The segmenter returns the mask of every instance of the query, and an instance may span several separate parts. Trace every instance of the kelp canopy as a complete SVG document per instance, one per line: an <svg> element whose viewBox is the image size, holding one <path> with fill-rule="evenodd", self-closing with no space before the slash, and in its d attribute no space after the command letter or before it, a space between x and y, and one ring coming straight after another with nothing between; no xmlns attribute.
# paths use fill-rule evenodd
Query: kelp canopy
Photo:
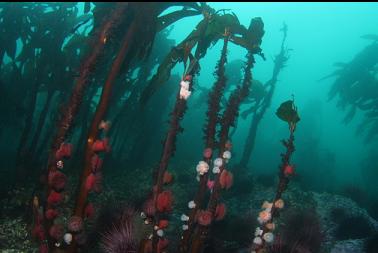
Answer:
<svg viewBox="0 0 378 253"><path fill-rule="evenodd" d="M145 104L150 96L162 85L167 81L172 69L177 63L182 62L186 63L188 57L190 57L192 49L197 46L192 58L194 58L196 62L206 55L207 50L211 45L216 43L223 35L226 29L231 32L230 41L245 48L254 54L258 54L264 58L264 56L260 47L261 43L261 39L264 34L264 26L261 18L253 18L248 28L248 29L240 23L235 14L231 14L215 12L213 9L205 8L203 12L204 17L202 21L199 22L194 31L187 36L184 40L171 50L171 51L160 65L157 72L153 77L143 93L141 99L142 104Z"/></svg>
<svg viewBox="0 0 378 253"><path fill-rule="evenodd" d="M344 123L350 122L354 117L358 109L364 113L364 118L357 130L358 133L365 133L365 141L371 141L374 137L378 136L378 51L378 41L376 35L366 35L361 37L372 41L372 43L367 46L360 52L348 63L336 63L334 64L338 69L332 74L321 79L321 80L335 76L336 78L329 92L329 99L333 99L337 96L337 105L342 109L348 111L344 119Z"/></svg>

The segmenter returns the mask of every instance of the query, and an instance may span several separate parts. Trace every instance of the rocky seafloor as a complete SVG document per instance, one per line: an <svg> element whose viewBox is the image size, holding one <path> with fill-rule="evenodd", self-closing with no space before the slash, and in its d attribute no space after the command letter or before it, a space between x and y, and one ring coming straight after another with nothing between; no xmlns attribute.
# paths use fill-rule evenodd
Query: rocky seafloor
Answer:
<svg viewBox="0 0 378 253"><path fill-rule="evenodd" d="M348 197L327 193L304 191L293 182L283 196L285 206L276 222L276 231L279 235L281 230L290 232L288 217L298 214L314 213L322 235L319 253L364 253L365 242L368 238L378 231L378 221L371 217L366 210ZM227 207L227 214L225 219L215 224L210 242L212 248L209 252L232 252L237 253L248 252L247 247L253 239L255 230L258 225L256 219L262 204L265 200L271 200L275 192L274 184L269 185L260 183L257 179L246 176L241 180L236 179L234 187L227 191L223 192L222 199ZM37 252L37 246L30 237L28 222L31 222L27 214L31 190L26 187L9 192L9 197L1 201L0 236L0 253L13 252L21 253L32 252ZM149 188L149 184L140 182L149 181L143 174L131 171L115 178L110 177L113 182L105 183L103 193L94 198L96 207L101 210L101 203L119 202L140 199ZM196 182L194 178L188 187L180 187L180 181L188 177L185 171L183 175L176 175L175 183L171 187L175 197L174 213L171 217L171 227L167 230L167 234L180 228L182 224L180 220L181 214L187 212L187 202L192 198L196 188ZM131 172L135 180L127 181L129 185L125 186L123 177L130 177ZM310 248L303 249L303 253L316 253ZM172 248L169 252L174 252L174 242Z"/></svg>

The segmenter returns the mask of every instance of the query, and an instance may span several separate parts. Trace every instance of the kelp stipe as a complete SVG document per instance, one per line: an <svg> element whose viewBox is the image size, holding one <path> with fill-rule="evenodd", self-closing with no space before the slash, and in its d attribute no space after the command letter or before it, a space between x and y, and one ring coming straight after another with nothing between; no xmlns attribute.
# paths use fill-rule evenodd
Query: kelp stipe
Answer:
<svg viewBox="0 0 378 253"><path fill-rule="evenodd" d="M209 95L207 117L207 122L204 130L205 134L204 138L205 140L205 149L203 155L203 163L199 165L204 169L207 165L207 170L211 161L216 144L216 127L219 119L220 105L221 100L226 83L225 70L225 65L227 61L227 49L229 38L229 36L225 36L220 59L217 64L215 74L217 78L216 82L213 86L213 88ZM208 179L207 171L199 172L202 169L197 169L200 179L199 184L199 188L194 199L189 207L191 210L188 216L184 215L182 219L186 224L183 225L184 230L179 249L180 252L187 252L192 234L195 226L195 217L199 208L201 208L204 197L206 192Z"/></svg>
<svg viewBox="0 0 378 253"><path fill-rule="evenodd" d="M290 134L288 140L282 140L282 143L286 149L285 153L281 154L281 164L279 167L279 181L275 196L272 202L265 201L262 206L262 210L259 214L257 219L260 224L256 229L251 252L255 253L259 253L263 252L267 245L274 243L274 231L276 227L274 220L279 214L279 210L284 207L284 200L282 199L282 195L286 189L291 178L295 174L294 165L291 164L290 160L295 149L294 142L294 133L297 122L300 120L294 100L289 100L281 104L276 113L280 119L287 122L289 126L289 130Z"/></svg>
<svg viewBox="0 0 378 253"><path fill-rule="evenodd" d="M220 199L222 189L229 189L233 183L233 174L226 169L228 161L231 157L231 151L232 145L229 139L229 133L230 129L235 123L239 113L239 108L242 101L248 96L251 84L252 77L251 70L255 62L253 54L254 53L248 52L243 82L241 88L240 86L235 89L230 96L223 114L219 121L220 125L220 130L218 134L218 141L217 145L218 153L218 157L213 161L214 168L212 170L215 176L213 180L213 185L211 188L210 198L205 212L200 215L197 215L197 221L202 215L206 215L209 220L209 224L202 224L198 222L198 228L193 235L191 251L193 253L201 252L205 243L209 236L212 222L223 219L225 212L225 205L219 201Z"/></svg>
<svg viewBox="0 0 378 253"><path fill-rule="evenodd" d="M154 229L152 241L152 246L153 252L160 252L169 245L167 239L163 238L163 228L162 223L168 223L164 217L163 219L163 214L171 211L172 209L173 196L170 190L163 190L164 178L168 176L167 168L170 159L174 154L176 147L176 136L182 130L180 123L184 115L187 108L187 100L191 93L194 73L186 73L180 83L180 89L176 96L176 100L174 108L171 114L170 126L163 145L163 152L159 164L157 175L153 189L153 206L155 207L154 220Z"/></svg>
<svg viewBox="0 0 378 253"><path fill-rule="evenodd" d="M260 122L263 118L267 110L270 106L273 95L275 91L276 85L278 80L277 78L281 71L286 65L286 63L289 58L288 53L289 49L286 48L285 45L287 34L287 26L288 25L284 24L281 30L283 33L283 37L279 54L275 57L273 70L272 77L264 84L263 89L267 91L261 99L256 101L256 104L253 104L250 109L248 109L242 113L242 117L246 118L249 113L253 114L248 133L242 154L241 159L237 168L246 171L248 163L254 148L258 127Z"/></svg>
<svg viewBox="0 0 378 253"><path fill-rule="evenodd" d="M106 38L120 21L121 14L125 11L127 4L119 4L119 7L115 10L110 19L103 24L98 36L98 40L92 52L86 60L81 69L80 76L77 81L72 92L72 94L63 112L62 118L59 121L58 129L54 139L48 160L48 169L46 177L51 178L58 173L64 174L58 171L63 168L63 164L62 157L70 157L72 147L65 143L64 142L70 130L78 112L86 89L95 70L100 57L103 55L103 51L106 43ZM46 199L44 211L53 210L62 202L63 196L53 188L51 184L48 184L48 188L46 190ZM54 219L58 216L56 215L49 220L44 219L44 225L48 240L49 248L54 248L55 242L61 239L56 236L52 236L54 230ZM61 191L65 189L60 189Z"/></svg>

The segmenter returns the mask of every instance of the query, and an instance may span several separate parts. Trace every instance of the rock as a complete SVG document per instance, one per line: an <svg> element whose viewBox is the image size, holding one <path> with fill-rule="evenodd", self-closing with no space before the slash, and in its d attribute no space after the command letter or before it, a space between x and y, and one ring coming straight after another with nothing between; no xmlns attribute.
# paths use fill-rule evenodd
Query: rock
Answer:
<svg viewBox="0 0 378 253"><path fill-rule="evenodd" d="M340 241L335 244L331 251L331 253L364 253L363 248L363 246L364 240L359 239L361 240L350 240Z"/></svg>

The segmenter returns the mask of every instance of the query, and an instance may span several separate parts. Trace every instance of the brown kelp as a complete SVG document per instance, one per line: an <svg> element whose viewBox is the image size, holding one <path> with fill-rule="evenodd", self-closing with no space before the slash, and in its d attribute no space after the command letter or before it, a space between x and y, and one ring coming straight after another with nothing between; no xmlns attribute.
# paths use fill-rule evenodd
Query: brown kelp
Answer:
<svg viewBox="0 0 378 253"><path fill-rule="evenodd" d="M253 53L249 52L245 69L245 75L242 86L237 88L231 95L227 104L226 108L222 117L220 118L219 114L221 107L221 101L226 82L225 69L227 46L232 31L229 27L225 32L224 44L222 49L221 58L218 63L216 72L215 72L217 79L209 96L209 104L207 114L207 123L205 127L205 149L203 153L204 159L197 166L197 170L199 178L199 187L195 199L187 204L191 210L189 216L183 215L181 219L185 222L183 236L179 247L180 252L198 252L202 250L203 244L206 239L208 227L213 219L222 219L225 213L225 209L224 205L218 202L220 192L220 188L229 187L232 180L232 174L226 171L222 165L223 161L227 161L230 157L231 144L228 140L230 127L234 124L235 119L238 114L238 109L242 100L247 96L250 88L251 80L251 69L254 62ZM215 149L219 149L219 156L214 163L214 167L213 172L217 174L214 180L209 180L208 175L209 165L211 162ZM206 210L201 210L207 188L210 188L212 192L210 197L210 201ZM215 141L216 133L216 127L220 122L221 128L219 134L219 141Z"/></svg>
<svg viewBox="0 0 378 253"><path fill-rule="evenodd" d="M163 190L163 184L169 183L171 177L167 169L169 160L174 154L176 147L176 137L179 131L182 131L180 124L187 108L186 102L191 93L194 72L187 73L184 73L183 77L180 83L180 89L176 96L176 100L174 108L171 114L170 125L168 132L163 145L163 152L160 160L154 187L153 192L153 206L155 207L154 220L154 225L159 228L154 230L152 245L153 251L161 252L160 251L167 246L167 241L163 237L162 232L166 225L161 225L161 223L167 223L166 219L163 218L163 214L172 210L172 203L173 199L171 191L167 190Z"/></svg>
<svg viewBox="0 0 378 253"><path fill-rule="evenodd" d="M279 210L284 207L284 202L282 198L282 195L287 188L290 180L295 173L294 166L290 162L292 155L295 150L294 143L294 132L296 128L296 125L300 119L295 105L293 100L289 100L281 104L277 110L276 115L282 120L288 123L290 134L288 140L283 140L282 143L286 149L285 153L281 154L281 163L279 167L279 180L276 192L272 202L265 201L262 206L263 210L259 213L258 220L261 226L257 227L255 232L255 236L252 247L252 252L264 252L264 247L274 242L274 235L273 231L276 227L274 220L279 214Z"/></svg>
<svg viewBox="0 0 378 253"><path fill-rule="evenodd" d="M101 180L101 173L99 172L102 162L98 155L99 152L109 151L108 138L97 140L100 128L107 132L108 123L102 121L106 112L113 84L120 70L125 64L124 60L128 52L134 52L129 57L134 57L142 59L148 55L156 33L156 20L160 11L164 10L159 4L155 3L143 5L143 14L150 14L148 20L136 14L135 8L140 8L134 4L120 3L116 7L112 15L104 21L103 28L100 30L98 42L96 43L92 53L84 64L79 78L73 91L60 123L50 155L48 166L49 187L47 193L48 198L46 210L51 210L55 211L50 220L46 222L46 228L49 232L49 236L50 247L53 247L53 242L61 240L61 227L59 227L59 234L55 234L58 224L52 225L54 220L58 215L55 207L62 203L62 196L60 192L64 189L65 181L65 175L57 170L63 168L63 163L62 158L71 156L72 145L63 142L78 112L84 93L97 64L98 64L98 59L103 53L105 46L109 40L114 40L120 30L117 26L129 21L129 26L121 42L119 53L115 59L109 75L102 90L102 94L96 110L94 114L87 140L85 153L84 166L80 180L80 186L78 192L74 213L68 223L68 228L71 233L74 233L74 239L69 242L68 252L74 252L76 248L77 244L83 244L83 218L89 213L93 213L93 206L86 201L89 192L94 189L98 188ZM52 180L59 176L62 180L58 192L51 187L50 176ZM133 39L139 41L138 47L132 44ZM130 47L133 47L133 51L130 51ZM140 33L136 34L137 29Z"/></svg>
<svg viewBox="0 0 378 253"><path fill-rule="evenodd" d="M331 74L319 80L320 81L332 77L336 77L329 91L329 100L334 99L338 96L337 105L341 110L347 111L343 121L346 124L352 120L358 111L362 112L364 116L356 132L359 134L365 133L365 141L368 142L374 139L378 133L378 126L377 113L378 103L377 105L378 90L377 85L378 81L376 77L377 72L378 42L376 35L366 35L361 38L372 40L372 43L364 48L348 63L342 63L338 62L333 65L338 68L338 69Z"/></svg>
<svg viewBox="0 0 378 253"><path fill-rule="evenodd" d="M287 35L287 26L288 25L284 24L281 30L283 32L283 36L280 53L275 57L274 64L273 73L271 79L264 84L261 88L261 92L262 96L257 96L252 100L253 104L250 109L248 109L242 113L242 117L246 118L248 114L252 113L252 120L250 124L248 135L245 143L244 148L241 159L239 163L239 168L247 168L247 165L254 147L256 137L259 124L264 115L266 111L269 107L274 93L277 81L278 76L281 71L285 66L288 59L288 50L285 46L285 43ZM254 85L252 93L258 89L258 85Z"/></svg>
<svg viewBox="0 0 378 253"><path fill-rule="evenodd" d="M49 156L47 177L48 186L46 194L47 198L47 202L45 208L46 212L49 210L56 210L56 206L62 203L63 197L60 192L57 192L49 181L51 181L56 177L64 174L59 171L64 165L62 159L64 157L69 157L71 154L72 145L64 143L65 140L81 104L84 93L90 81L90 77L95 70L96 65L103 52L106 42L107 37L115 26L119 24L121 20L121 15L127 7L127 4L120 4L119 6L108 21L104 23L98 35L98 42L91 54L84 63L82 67L80 76L77 81L71 96L60 121L56 135ZM54 219L59 215L56 215L45 222L46 231L49 231L49 246L53 247L55 241L60 241L62 234L56 235L53 231L58 225L54 223ZM72 217L78 219L77 223L80 223L81 216L74 216ZM73 231L78 232L82 230L82 226L81 226ZM64 184L63 187L59 187L59 191L64 190Z"/></svg>
<svg viewBox="0 0 378 253"><path fill-rule="evenodd" d="M137 209L144 201L143 197L117 195L118 183L103 184L103 173L107 175L127 167L127 172L140 173L151 156L144 153L147 149L156 153L156 145L148 141L153 137L155 141L160 138L160 126L167 110L172 111L158 166L154 172L151 193L144 206L148 210L141 215L149 232L140 243L132 240L132 250L136 250L139 243L139 252L162 252L168 250L170 223L176 225L169 212L175 210L173 190L168 187L173 181L173 175L168 166L176 150L176 142L182 129L182 122L200 67L200 60L205 57L209 48L220 40L223 44L220 59L214 72L216 80L208 96L207 120L204 125L204 145L203 160L197 166L199 184L194 200L189 202L190 213L181 217L184 222L182 240L177 239L180 252L201 252L212 232L213 222L224 219L227 207L222 202L223 190L231 187L233 180L232 169L227 163L231 157L231 129L235 128L240 106L254 89L251 72L256 54L264 58L260 47L264 33L262 18L252 18L248 29L241 24L235 14L226 10L214 10L205 3L94 3L54 3L10 5L0 9L0 25L11 26L12 16L16 16L17 36L10 30L10 38L0 52L6 59L2 61L0 90L11 96L0 102L7 103L2 111L26 97L19 109L22 116L16 119L21 127L17 129L19 140L18 150L19 176L24 177L26 171L35 178L39 173L43 175L30 193L33 197L31 209L33 235L39 244L41 252L87 252L98 246L91 236L96 233L93 223L97 218L97 210L105 205L103 200L126 199L129 203L137 199ZM228 85L233 88L227 90L228 81L225 70L230 42L243 47L247 52L243 78L240 85ZM203 19L187 38L171 50L176 41L167 38L168 34L161 31L181 18L203 13ZM182 77L171 76L171 69L179 62L183 63L184 69ZM178 82L177 89L172 89L167 84L159 91L160 95L150 100L152 94L165 82ZM9 122L0 122L0 134L9 133ZM112 245L112 240L122 240L122 235L113 237L108 234L106 245ZM124 231L127 237L132 233L128 225L115 227ZM182 10L162 13L172 6L183 6ZM139 218L133 212L132 221L144 225ZM19 94L8 83L24 88ZM18 108L5 115L9 121ZM209 165L214 166L212 173L208 173ZM18 54L18 41L23 43ZM113 170L104 170L105 167L117 167ZM80 7L85 7L83 16ZM140 103L145 103L145 107L139 107ZM133 171L134 165L141 166ZM134 164L127 163L134 158ZM121 188L125 185L122 177ZM23 85L29 81L29 87Z"/></svg>
<svg viewBox="0 0 378 253"><path fill-rule="evenodd" d="M85 49L85 43L73 45L69 50L61 50L65 43L71 44L73 40L69 35L70 28L85 19L88 15L78 15L77 6L71 3L46 5L41 3L31 3L11 4L3 3L0 26L3 33L8 35L1 40L1 78L4 83L0 89L9 98L2 102L2 108L6 108L11 105L17 107L17 117L11 121L8 117L14 112L7 110L1 110L4 120L0 127L10 127L10 124L16 125L18 130L13 133L18 140L16 174L16 180L24 184L25 175L32 175L31 171L40 155L35 155L35 146L41 143L40 137L45 137L43 127L50 121L48 109L56 107L56 100L62 99L60 95L70 89L71 85L62 85L73 82L73 70L78 66L80 55ZM45 103L40 111L39 103ZM45 11L51 7L51 12ZM57 64L59 62L65 64ZM7 85L11 83L15 85Z"/></svg>
<svg viewBox="0 0 378 253"><path fill-rule="evenodd" d="M213 150L215 149L216 145L215 136L216 138L216 128L219 116L220 109L220 103L222 95L226 85L225 69L225 65L227 60L227 48L229 37L229 36L225 36L223 46L221 53L221 57L217 65L215 74L217 78L212 90L209 95L208 101L207 122L204 130L205 132L205 151L203 155L204 159L203 161L207 164L209 164L211 160ZM180 244L180 252L187 252L193 231L195 225L194 220L197 213L203 201L206 190L207 178L207 173L202 173L200 179L199 188L195 197L193 201L197 204L192 208L190 213L187 217L187 229L183 232L183 237Z"/></svg>
<svg viewBox="0 0 378 253"><path fill-rule="evenodd" d="M160 65L156 74L154 75L149 84L143 92L141 99L141 103L144 104L148 101L149 97L169 78L171 71L176 64L183 61L186 64L187 59L189 58L191 49L197 46L194 56L198 61L205 56L208 48L222 38L225 27L229 27L232 31L230 41L245 48L255 54L259 55L265 59L260 47L261 39L264 34L262 18L256 18L252 19L248 29L242 25L240 23L236 15L214 10L205 4L202 7L202 12L204 17L202 21L200 21L196 27L184 40L171 50L171 51Z"/></svg>
<svg viewBox="0 0 378 253"><path fill-rule="evenodd" d="M221 189L228 189L232 186L233 180L233 174L226 169L227 165L226 165L231 157L231 152L230 152L232 145L229 139L229 134L230 128L234 125L237 118L240 105L245 97L247 97L249 92L252 78L251 71L253 67L254 61L253 53L248 52L244 78L241 87L239 86L233 91L228 100L223 114L220 120L218 119L220 126L220 130L218 134L218 143L217 141L218 156L213 162L214 167L212 171L215 175L213 182L206 178L206 184L211 190L210 198L205 212L200 213L201 211L197 212L196 219L199 227L198 228L193 236L192 242L191 253L200 252L203 250L203 246L208 237L210 227L209 225L214 221L223 219L226 211L224 204L219 201L220 199ZM208 216L208 224L200 221L203 216Z"/></svg>
<svg viewBox="0 0 378 253"><path fill-rule="evenodd" d="M184 115L186 104L186 100L190 95L193 75L188 75L188 72L184 72L183 78L180 84L181 88L176 97L176 102L172 113L171 114L170 127L164 141L163 150L158 168L157 169L155 183L152 193L152 197L145 202L144 207L146 217L145 222L149 223L151 218L153 219L154 229L152 237L143 241L140 247L144 249L151 247L153 252L160 252L168 246L168 241L165 237L164 229L168 226L167 213L172 211L173 196L171 190L163 190L163 185L170 182L172 176L167 170L168 162L174 151L175 147L176 138L179 128L179 122ZM238 87L230 97L230 99L221 121L222 128L220 133L220 137L221 144L215 142L216 126L219 122L220 103L226 80L224 66L226 62L226 55L228 42L231 36L232 30L230 27L226 26L223 33L224 39L224 44L222 49L221 58L218 63L216 73L217 77L217 81L214 86L214 90L209 99L208 124L205 130L206 148L204 154L205 159L211 160L212 148L216 149L216 146L229 146L226 142L230 128L234 123L235 119L238 114L238 109L241 102L247 95L249 91L251 82L251 77L250 70L254 64L253 52L249 52L245 78L242 87ZM180 251L185 252L188 250L188 244L191 234L192 229L185 234L184 238L181 242ZM207 181L202 178L200 184L200 189L196 198L201 202L206 188ZM192 57L189 65L185 69L190 72L198 69L197 57ZM198 252L204 240L200 239L193 239L194 245L190 252ZM202 176L206 174L208 169L208 165L204 163L197 166L197 172ZM218 194L217 189L216 194L211 203L212 207L217 200ZM196 208L196 203L192 200L189 204L189 208ZM223 184L225 172L221 177L223 179L218 179L218 184ZM190 215L197 216L198 214L195 209ZM214 208L212 215L215 215L215 206ZM201 171L203 166L206 171ZM184 66L187 64L184 60ZM198 217L191 217L193 219Z"/></svg>
<svg viewBox="0 0 378 253"><path fill-rule="evenodd" d="M90 191L94 190L96 186L96 181L98 181L101 176L100 168L102 161L99 157L98 153L110 150L107 138L99 139L98 136L100 130L107 131L108 123L104 121L112 89L113 84L117 76L121 66L133 41L133 37L136 30L137 25L136 21L133 21L128 28L124 38L122 41L122 45L117 56L114 61L108 77L103 87L101 97L91 124L85 151L85 158L84 165L80 181L80 189L78 193L73 216L80 217L82 220L86 214L85 210L93 204L87 202L87 197ZM70 246L74 248L75 244L75 240Z"/></svg>

